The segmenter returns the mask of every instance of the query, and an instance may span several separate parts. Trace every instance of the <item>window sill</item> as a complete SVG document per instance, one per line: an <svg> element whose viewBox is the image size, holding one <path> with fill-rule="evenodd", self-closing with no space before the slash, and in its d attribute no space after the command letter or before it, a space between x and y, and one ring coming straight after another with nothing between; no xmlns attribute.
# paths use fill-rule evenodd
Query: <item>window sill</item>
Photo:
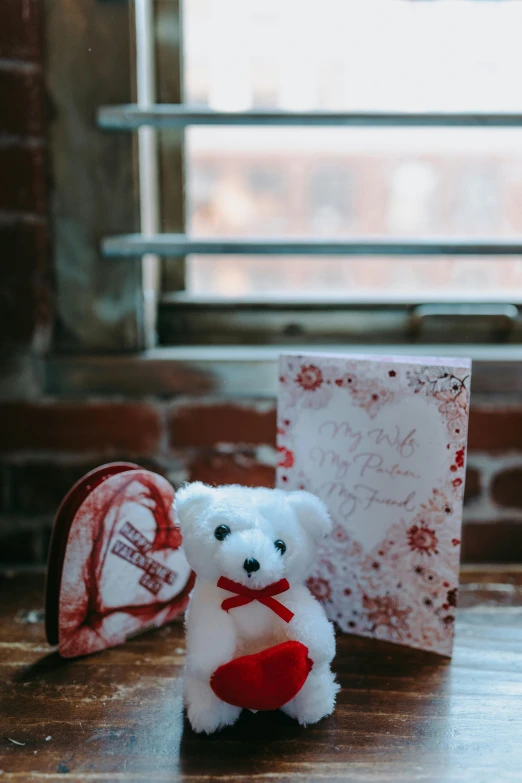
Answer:
<svg viewBox="0 0 522 783"><path fill-rule="evenodd" d="M465 356L473 359L472 395L519 396L522 389L522 345L474 345L432 344L427 345L349 345L344 348L338 345L310 346L186 346L158 348L138 354L65 356L54 355L47 360L45 371L45 389L47 394L76 397L90 395L154 396L191 395L201 396L273 398L277 391L277 356L284 351L305 351L339 353L366 353L390 355L435 356Z"/></svg>

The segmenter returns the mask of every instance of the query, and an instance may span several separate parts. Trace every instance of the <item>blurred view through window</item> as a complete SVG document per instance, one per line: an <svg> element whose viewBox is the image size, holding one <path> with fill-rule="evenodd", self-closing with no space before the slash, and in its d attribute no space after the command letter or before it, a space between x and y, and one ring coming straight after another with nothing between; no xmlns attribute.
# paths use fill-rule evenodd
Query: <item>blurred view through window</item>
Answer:
<svg viewBox="0 0 522 783"><path fill-rule="evenodd" d="M185 102L222 111L242 111L259 107L295 110L522 111L520 76L522 72L522 2L515 0L184 0ZM522 130L486 128L226 128L198 127L187 130L188 231L192 236L291 237L472 237L507 238L522 234ZM236 296L266 294L380 295L437 293L465 298L521 300L522 262L514 257L449 258L261 257L194 257L189 258L187 287L191 293Z"/></svg>

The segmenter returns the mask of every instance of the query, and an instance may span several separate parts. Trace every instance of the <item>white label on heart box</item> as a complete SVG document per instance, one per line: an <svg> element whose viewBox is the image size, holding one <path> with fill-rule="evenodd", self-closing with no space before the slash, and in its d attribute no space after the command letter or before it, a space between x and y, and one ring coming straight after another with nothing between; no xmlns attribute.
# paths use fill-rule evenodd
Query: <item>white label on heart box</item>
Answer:
<svg viewBox="0 0 522 783"><path fill-rule="evenodd" d="M325 604L328 613L344 630L450 654L457 590L470 380L469 360L401 357L381 357L314 354L281 356L278 413L278 486L289 490L302 488L314 492L328 504L335 530L321 549L310 587Z"/></svg>

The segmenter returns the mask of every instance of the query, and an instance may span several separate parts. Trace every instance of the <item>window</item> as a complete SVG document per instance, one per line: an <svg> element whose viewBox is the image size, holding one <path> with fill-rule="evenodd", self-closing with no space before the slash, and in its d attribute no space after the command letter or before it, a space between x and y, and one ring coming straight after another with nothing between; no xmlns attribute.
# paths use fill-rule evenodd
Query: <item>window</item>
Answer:
<svg viewBox="0 0 522 783"><path fill-rule="evenodd" d="M184 291L165 284L159 295L159 344L202 343L519 342L522 334L517 309L522 300L522 250L520 204L522 114L518 114L516 78L522 67L522 52L515 37L522 21L522 2L485 0L325 0L321 3L299 0L186 0L183 4L184 104L156 103L151 72L159 61L156 81L165 82L161 59L154 59L154 38L164 47L170 31L154 20L154 9L170 4L136 0L138 87L148 79L136 106L101 108L100 123L104 128L139 130L144 235L107 237L103 245L107 256L156 254L185 261ZM184 133L187 215L184 233L159 234L161 220L144 214L143 202L154 202L146 174L156 166L153 139L164 149L170 133Z"/></svg>

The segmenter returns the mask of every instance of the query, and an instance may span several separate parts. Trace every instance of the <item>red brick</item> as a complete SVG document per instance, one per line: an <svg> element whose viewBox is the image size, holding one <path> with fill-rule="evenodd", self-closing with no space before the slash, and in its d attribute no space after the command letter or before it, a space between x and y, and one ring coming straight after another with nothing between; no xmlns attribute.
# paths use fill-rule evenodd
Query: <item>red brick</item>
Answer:
<svg viewBox="0 0 522 783"><path fill-rule="evenodd" d="M14 225L0 225L0 273L2 280L0 291L0 346L30 342L38 326L47 326L51 320L52 285L49 276L49 243L47 226L43 223L18 223Z"/></svg>
<svg viewBox="0 0 522 783"><path fill-rule="evenodd" d="M42 57L42 16L43 0L0 0L0 57L33 61L40 61Z"/></svg>
<svg viewBox="0 0 522 783"><path fill-rule="evenodd" d="M46 192L46 169L45 152L43 148L35 146L11 145L2 146L0 142L0 210L24 212L45 215L47 199Z"/></svg>
<svg viewBox="0 0 522 783"><path fill-rule="evenodd" d="M276 414L275 409L260 411L254 408L230 403L207 405L196 404L174 409L170 413L168 425L170 446L177 448L188 446L200 447L205 446L212 447L221 443L256 445L267 444L275 445L276 431Z"/></svg>
<svg viewBox="0 0 522 783"><path fill-rule="evenodd" d="M210 485L231 484L241 484L247 486L262 486L272 488L275 484L275 468L257 462L254 456L242 453L228 454L221 454L213 452L196 456L189 467L189 481L201 481Z"/></svg>
<svg viewBox="0 0 522 783"><path fill-rule="evenodd" d="M468 447L470 451L489 451L522 450L522 407L511 407L496 409L483 408L471 406L468 439Z"/></svg>
<svg viewBox="0 0 522 783"><path fill-rule="evenodd" d="M522 522L510 521L476 522L469 521L463 524L462 539L462 547L461 560L465 563L522 563Z"/></svg>
<svg viewBox="0 0 522 783"><path fill-rule="evenodd" d="M40 136L44 134L45 128L45 121L43 77L42 72L27 72L14 69L0 68L0 106L5 107L0 114L0 134L30 136Z"/></svg>
<svg viewBox="0 0 522 783"><path fill-rule="evenodd" d="M482 492L482 478L480 472L473 467L467 466L466 473L464 503L466 504L479 497Z"/></svg>
<svg viewBox="0 0 522 783"><path fill-rule="evenodd" d="M522 508L522 467L515 467L503 471L497 474L493 479L491 486L491 495L494 502L500 506L514 508Z"/></svg>
<svg viewBox="0 0 522 783"><path fill-rule="evenodd" d="M13 403L0 404L0 452L34 451L78 453L93 452L105 455L114 454L129 456L135 454L147 455L157 451L162 433L162 422L158 411L153 406L137 403L81 403L69 402L47 403Z"/></svg>

